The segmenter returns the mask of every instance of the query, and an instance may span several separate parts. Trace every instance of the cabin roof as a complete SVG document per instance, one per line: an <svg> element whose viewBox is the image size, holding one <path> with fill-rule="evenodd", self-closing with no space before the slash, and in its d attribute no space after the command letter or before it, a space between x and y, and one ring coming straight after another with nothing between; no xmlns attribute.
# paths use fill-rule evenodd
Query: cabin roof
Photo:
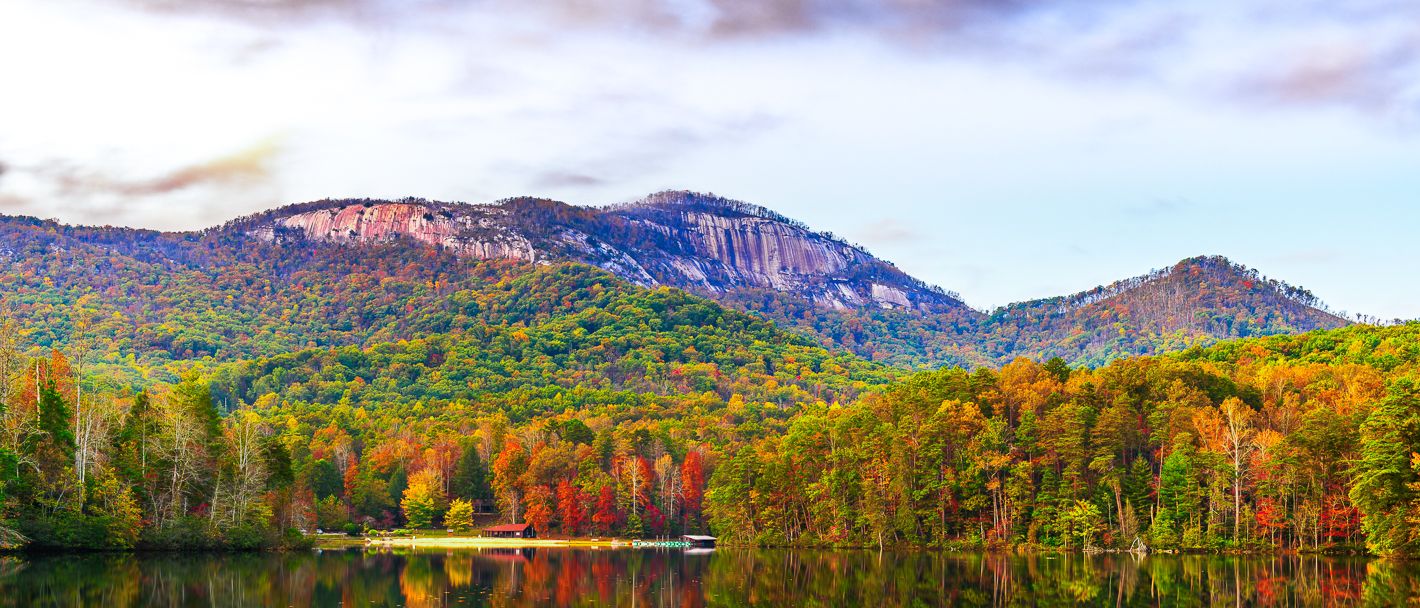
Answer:
<svg viewBox="0 0 1420 608"><path fill-rule="evenodd" d="M488 527L483 530L486 532L524 532L529 526L529 524L524 523L520 524L507 524Z"/></svg>
<svg viewBox="0 0 1420 608"><path fill-rule="evenodd" d="M691 535L687 534L682 537L689 540L700 541L713 541L717 538L712 536L698 535Z"/></svg>

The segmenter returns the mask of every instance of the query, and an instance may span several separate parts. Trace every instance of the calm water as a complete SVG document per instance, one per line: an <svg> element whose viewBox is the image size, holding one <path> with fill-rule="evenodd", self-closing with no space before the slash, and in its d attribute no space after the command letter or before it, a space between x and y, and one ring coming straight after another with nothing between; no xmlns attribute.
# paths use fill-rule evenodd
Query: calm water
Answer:
<svg viewBox="0 0 1420 608"><path fill-rule="evenodd" d="M0 556L0 606L243 606L412 606L777 606L1156 606L1248 605L1276 606L1403 605L1420 595L1420 573L1415 565L1379 561L1286 557L1265 559L1185 556L1037 556L1033 557L855 551L739 551L722 549L707 553L643 550L538 549L517 551L330 551L280 555L168 555Z"/></svg>

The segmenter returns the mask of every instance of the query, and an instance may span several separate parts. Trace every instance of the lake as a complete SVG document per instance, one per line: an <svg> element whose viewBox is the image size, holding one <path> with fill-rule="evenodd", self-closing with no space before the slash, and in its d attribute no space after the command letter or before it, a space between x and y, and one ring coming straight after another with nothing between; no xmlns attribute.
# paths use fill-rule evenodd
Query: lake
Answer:
<svg viewBox="0 0 1420 608"><path fill-rule="evenodd" d="M137 606L287 606L302 607L367 606L633 606L637 607L782 606L1184 606L1229 605L1282 606L1399 605L1420 594L1416 565L1376 560L1286 556L1266 557L1083 555L1018 556L911 552L747 550L720 549L712 551L538 548L518 550L395 551L333 550L280 554L115 554L0 556L0 606L99 606L106 608Z"/></svg>

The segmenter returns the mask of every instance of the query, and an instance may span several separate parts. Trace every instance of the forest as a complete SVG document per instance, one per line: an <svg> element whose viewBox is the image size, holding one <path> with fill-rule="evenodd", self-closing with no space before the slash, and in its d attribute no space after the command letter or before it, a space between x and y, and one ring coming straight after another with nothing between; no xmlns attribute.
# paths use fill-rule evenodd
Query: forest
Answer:
<svg viewBox="0 0 1420 608"><path fill-rule="evenodd" d="M294 530L350 530L451 524L444 512L469 525L472 506L497 502L501 514L569 534L661 534L706 527L701 508L709 447L781 426L799 403L847 399L892 377L893 371L778 330L769 322L672 289L639 289L585 266L559 264L485 282L483 291L457 290L439 302L439 320L410 307L401 320L431 329L447 324L459 329L409 340L307 349L254 358L132 353L132 341L89 338L44 348L19 337L46 338L54 329L27 325L25 314L5 314L0 356L5 428L5 513L7 537L53 547L278 546L296 541ZM246 326L251 336L220 347L279 352L288 338ZM113 331L92 320L98 315L81 302L71 326L98 337ZM154 308L164 314L187 314L177 308Z"/></svg>
<svg viewBox="0 0 1420 608"><path fill-rule="evenodd" d="M928 371L875 391L847 406L810 407L792 419L784 433L741 445L715 461L706 507L718 531L760 544L901 545L968 547L1130 548L1139 542L1153 550L1247 551L1276 549L1409 555L1414 552L1420 499L1420 390L1414 374L1420 325L1389 328L1357 327L1291 336L1229 342L1168 356L1121 359L1097 369L1070 369L1057 359L1040 364L1022 358L998 369Z"/></svg>
<svg viewBox="0 0 1420 608"><path fill-rule="evenodd" d="M1020 327L1084 325L1081 314L1113 320L1112 356L1085 365L1057 356L998 363L964 347L955 352L974 364L914 371L819 343L826 331L842 346L857 332L900 336L905 348L924 333L951 349L950 318L898 326L868 314L815 317L788 300L766 296L746 312L678 289L639 287L585 264L480 262L399 241L354 247L309 242L264 243L222 232L177 234L65 226L14 218L0 223L4 286L0 325L0 543L38 547L281 547L306 543L300 531L476 528L493 521L529 522L543 535L645 536L708 531L730 544L814 546L1185 550L1416 553L1420 508L1419 325L1363 326L1205 343L1180 336L1163 356L1129 356L1151 335L1126 332L1114 304L1156 309L1161 329L1189 308L1176 300L1187 280L1226 286L1228 294L1279 288L1209 259L1148 280L1169 280L1162 309L1145 300L1018 311ZM1242 305L1196 323L1250 336L1271 313ZM808 335L775 324L780 316L820 324ZM1035 334L1002 329L1000 354Z"/></svg>
<svg viewBox="0 0 1420 608"><path fill-rule="evenodd" d="M717 343L693 330L652 332L648 328L709 303L666 289L631 293L649 317L622 311L578 341L573 324L521 329L527 336L476 335L312 351L192 369L181 380L126 385L94 377L112 368L82 365L83 358L18 342L14 319L7 320L0 355L4 434L0 439L6 540L55 547L270 547L301 544L300 530L363 530L414 527L472 528L472 505L495 505L501 520L532 523L543 535L656 535L708 530L732 545L1083 549L1146 546L1153 550L1362 552L1413 555L1420 508L1420 399L1420 325L1370 326L1234 341L1163 356L1124 358L1094 369L1019 359L997 369L947 368L902 376L865 364L846 363L792 339L771 348L762 339L742 353L733 347L752 319ZM590 305L566 322L602 313ZM549 280L582 282L586 276L561 274Z"/></svg>

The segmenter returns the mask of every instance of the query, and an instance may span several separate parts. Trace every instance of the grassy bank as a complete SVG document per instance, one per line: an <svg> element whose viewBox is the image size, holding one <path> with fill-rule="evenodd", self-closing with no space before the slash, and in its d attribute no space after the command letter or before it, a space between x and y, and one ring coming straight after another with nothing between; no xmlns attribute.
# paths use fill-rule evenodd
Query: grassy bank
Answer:
<svg viewBox="0 0 1420 608"><path fill-rule="evenodd" d="M330 534L317 536L315 542L316 548L345 548L362 546L400 548L525 548L548 547L612 547L631 546L631 540L615 538L497 538L431 530L421 530L413 533L394 535L373 535L358 537Z"/></svg>

